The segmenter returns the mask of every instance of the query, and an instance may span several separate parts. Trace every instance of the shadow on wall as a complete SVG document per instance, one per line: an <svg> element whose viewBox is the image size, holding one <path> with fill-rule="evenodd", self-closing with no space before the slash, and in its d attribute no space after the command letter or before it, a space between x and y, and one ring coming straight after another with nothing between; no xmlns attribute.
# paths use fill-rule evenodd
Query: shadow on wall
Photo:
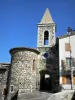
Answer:
<svg viewBox="0 0 75 100"><path fill-rule="evenodd" d="M47 51L46 51L44 56L46 59L46 68L45 66L46 69L40 71L40 89L41 91L54 92L59 92L60 91L59 84L59 50L58 46L59 48L58 44L56 44L52 47L49 47L51 48Z"/></svg>
<svg viewBox="0 0 75 100"><path fill-rule="evenodd" d="M5 91L5 96L4 100L8 100L6 99L9 98L9 93L10 87L9 89L11 77L11 66L10 64L9 68L7 80L6 87L7 87ZM18 94L18 89L15 93L11 94L12 98L11 96L11 100L17 100Z"/></svg>
<svg viewBox="0 0 75 100"><path fill-rule="evenodd" d="M18 91L12 96L11 100L17 100L18 96Z"/></svg>
<svg viewBox="0 0 75 100"><path fill-rule="evenodd" d="M50 47L49 51L48 49L49 56L46 60L46 67L50 72L51 77L52 89L53 92L59 92L60 91L59 84L59 47L58 43L56 44L52 47Z"/></svg>
<svg viewBox="0 0 75 100"><path fill-rule="evenodd" d="M75 100L75 91L71 99L71 100Z"/></svg>
<svg viewBox="0 0 75 100"><path fill-rule="evenodd" d="M7 97L9 93L9 87L11 75L11 66L10 64L9 69L7 79L6 88L5 92L5 96L4 100L7 100L8 97Z"/></svg>

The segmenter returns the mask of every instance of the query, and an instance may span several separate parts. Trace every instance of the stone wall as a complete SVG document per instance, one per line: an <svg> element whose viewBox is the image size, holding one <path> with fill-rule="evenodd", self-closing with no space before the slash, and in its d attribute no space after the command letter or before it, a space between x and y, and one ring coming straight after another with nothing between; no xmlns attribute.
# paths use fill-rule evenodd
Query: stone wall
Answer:
<svg viewBox="0 0 75 100"><path fill-rule="evenodd" d="M40 55L39 66L38 70L40 71L46 68L46 58L44 58L43 54L47 52L48 52L48 51L50 47L39 47L37 48L40 52Z"/></svg>
<svg viewBox="0 0 75 100"><path fill-rule="evenodd" d="M35 67L37 67L38 57L39 51L35 50L36 49L24 48L18 48L10 50L11 56L11 60L12 58L11 63L11 78L10 87L13 86L14 90L14 91L19 90L19 93L26 92L31 92L36 90L36 70L37 69L33 70L33 61L35 58Z"/></svg>
<svg viewBox="0 0 75 100"><path fill-rule="evenodd" d="M46 26L42 25L38 25L38 34L37 47L44 47L45 46L44 43L44 32L47 30L49 33L49 45L47 46L53 46L55 43L55 24L51 25L51 23L49 26L45 25Z"/></svg>
<svg viewBox="0 0 75 100"><path fill-rule="evenodd" d="M5 93L5 91L4 91L7 87L7 81L8 73L10 65L11 64L5 63L0 63L0 100L4 100L3 97L4 99ZM1 98L2 98L2 99L1 99Z"/></svg>

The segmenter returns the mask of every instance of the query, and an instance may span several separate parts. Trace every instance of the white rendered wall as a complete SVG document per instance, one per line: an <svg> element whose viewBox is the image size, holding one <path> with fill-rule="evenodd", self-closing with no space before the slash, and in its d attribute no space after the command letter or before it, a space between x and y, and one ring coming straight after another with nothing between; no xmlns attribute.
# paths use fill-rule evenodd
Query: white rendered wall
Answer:
<svg viewBox="0 0 75 100"><path fill-rule="evenodd" d="M71 49L71 57L74 58L75 58L75 35L72 35L72 36L59 39L59 70L60 76L61 78L61 73L60 73L62 68L61 67L61 60L66 60L66 57L70 57L70 51L65 51L65 43L70 43ZM60 77L60 84L62 84L62 81ZM69 40L70 38L70 42Z"/></svg>

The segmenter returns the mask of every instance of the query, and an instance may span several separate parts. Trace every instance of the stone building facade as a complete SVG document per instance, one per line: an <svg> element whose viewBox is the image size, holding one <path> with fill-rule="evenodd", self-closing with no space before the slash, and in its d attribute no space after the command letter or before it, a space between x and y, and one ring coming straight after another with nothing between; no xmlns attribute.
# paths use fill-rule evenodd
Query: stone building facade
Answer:
<svg viewBox="0 0 75 100"><path fill-rule="evenodd" d="M6 95L5 100L9 100L10 97L11 99L11 94L15 93L17 90L19 94L27 92L31 92L41 90L45 91L47 90L51 91L54 86L53 84L56 79L58 78L58 75L55 73L58 72L53 70L58 70L58 64L52 64L58 62L58 61L59 60L54 58L58 58L58 50L55 45L56 44L55 31L56 26L52 19L52 18L48 9L49 8L47 8L41 21L38 25L37 43L37 47L36 49L24 47L14 48L13 47L10 51L11 56L11 60L10 64L6 64L9 66L4 69L6 70L3 70L3 74L6 81L5 83L5 87L3 84L3 89L0 90L5 92L7 92L3 94ZM0 76L2 72L0 68ZM2 67L3 68L4 68L3 64ZM55 76L57 76L56 78L55 80ZM53 49L54 47L55 49ZM52 51L54 50L54 52ZM4 82L4 79L3 80ZM54 78L54 81L53 80Z"/></svg>
<svg viewBox="0 0 75 100"><path fill-rule="evenodd" d="M5 91L7 87L7 83L8 73L10 65L9 63L0 63L0 100L3 100L5 95L4 91Z"/></svg>
<svg viewBox="0 0 75 100"><path fill-rule="evenodd" d="M75 31L71 30L70 32L67 32L67 34L60 37L59 38L59 71L60 75L59 78L59 82L63 88L63 90L66 90L75 89L75 48L74 44L75 38Z"/></svg>

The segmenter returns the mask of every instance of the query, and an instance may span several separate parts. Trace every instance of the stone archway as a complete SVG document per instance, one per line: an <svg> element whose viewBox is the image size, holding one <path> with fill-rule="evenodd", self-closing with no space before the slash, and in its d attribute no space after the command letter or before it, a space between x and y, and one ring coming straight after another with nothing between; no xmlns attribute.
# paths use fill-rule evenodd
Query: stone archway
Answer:
<svg viewBox="0 0 75 100"><path fill-rule="evenodd" d="M51 73L47 70L41 70L40 73L40 91L44 91L51 92L52 90L52 86Z"/></svg>

